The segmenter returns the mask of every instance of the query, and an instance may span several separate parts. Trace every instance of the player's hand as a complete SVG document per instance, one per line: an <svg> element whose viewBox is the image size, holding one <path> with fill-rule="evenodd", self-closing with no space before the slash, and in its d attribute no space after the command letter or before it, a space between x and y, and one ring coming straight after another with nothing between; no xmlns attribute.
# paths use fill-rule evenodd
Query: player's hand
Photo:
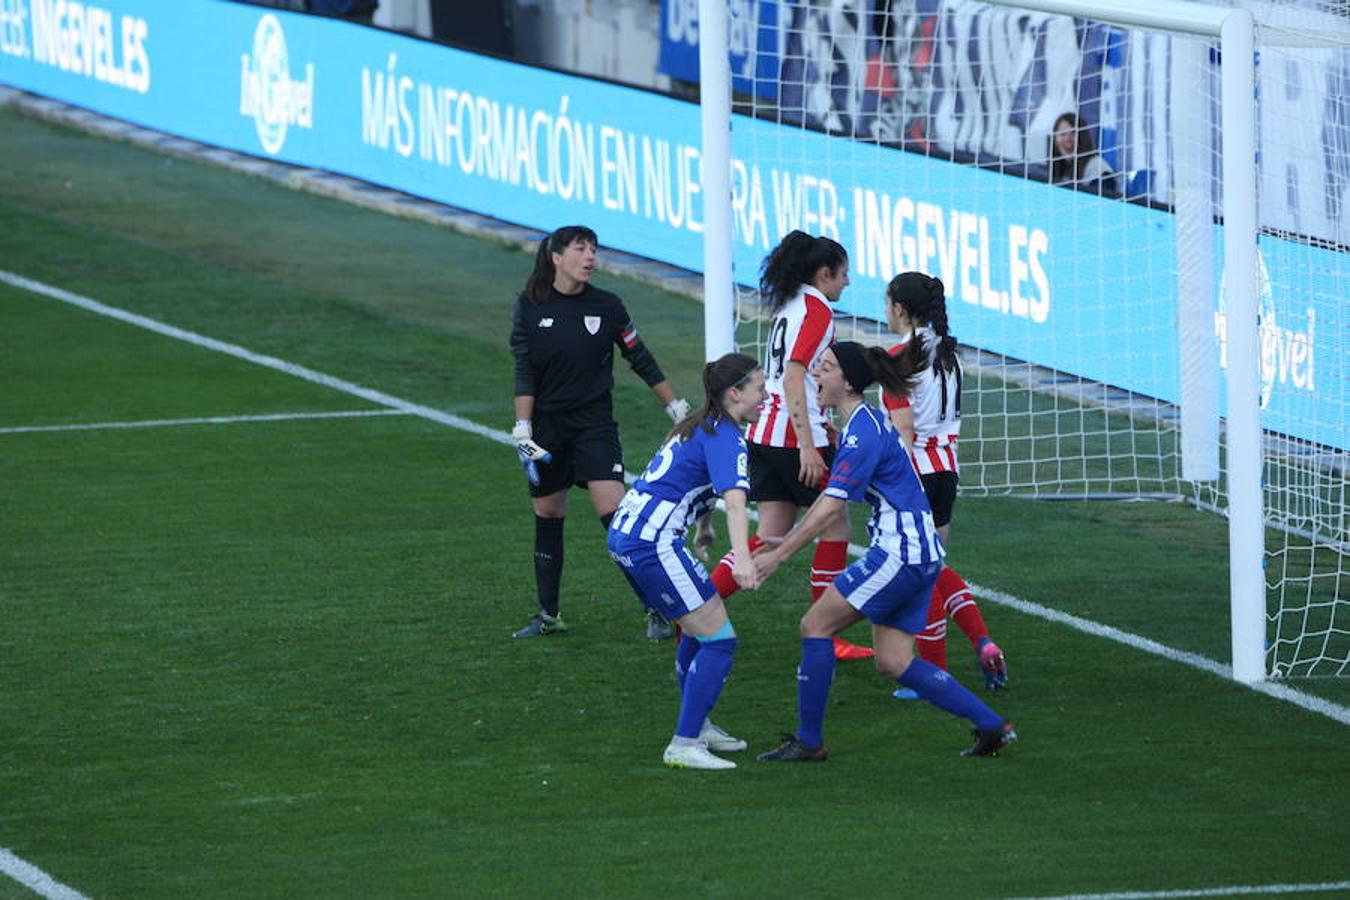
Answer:
<svg viewBox="0 0 1350 900"><path fill-rule="evenodd" d="M513 428L512 433L519 459L526 476L531 485L539 485L538 463L548 463L551 459L551 453L532 440L532 424L530 420L517 420Z"/></svg>
<svg viewBox="0 0 1350 900"><path fill-rule="evenodd" d="M695 532L692 542L692 551L695 557L706 564L710 559L710 549L716 538L716 533L710 514L698 520L695 527Z"/></svg>
<svg viewBox="0 0 1350 900"><path fill-rule="evenodd" d="M767 550L763 546L755 553L753 561L758 571L760 585L768 580L781 564L781 555L775 550Z"/></svg>
<svg viewBox="0 0 1350 900"><path fill-rule="evenodd" d="M799 452L800 465L799 470L799 481L814 488L818 487L822 478L828 475L828 469L819 450L812 448L800 447Z"/></svg>
<svg viewBox="0 0 1350 900"><path fill-rule="evenodd" d="M755 590L760 586L763 580L756 563L753 559L741 559L738 554L733 570L733 576L738 585L744 589Z"/></svg>
<svg viewBox="0 0 1350 900"><path fill-rule="evenodd" d="M689 402L682 398L677 398L664 405L664 410L673 422L677 423L681 421L689 415L691 408Z"/></svg>

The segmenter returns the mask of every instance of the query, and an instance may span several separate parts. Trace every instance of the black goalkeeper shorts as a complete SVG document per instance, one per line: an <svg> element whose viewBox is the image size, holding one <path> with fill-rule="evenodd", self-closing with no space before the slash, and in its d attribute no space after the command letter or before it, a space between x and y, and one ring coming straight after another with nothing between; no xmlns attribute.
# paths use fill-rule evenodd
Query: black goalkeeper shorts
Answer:
<svg viewBox="0 0 1350 900"><path fill-rule="evenodd" d="M624 481L624 464L617 423L613 419L606 404L603 415L593 408L552 413L536 413L533 422L533 440L553 455L549 463L538 463L539 485L530 485L530 496L535 497L549 496L574 486L585 487L590 481Z"/></svg>

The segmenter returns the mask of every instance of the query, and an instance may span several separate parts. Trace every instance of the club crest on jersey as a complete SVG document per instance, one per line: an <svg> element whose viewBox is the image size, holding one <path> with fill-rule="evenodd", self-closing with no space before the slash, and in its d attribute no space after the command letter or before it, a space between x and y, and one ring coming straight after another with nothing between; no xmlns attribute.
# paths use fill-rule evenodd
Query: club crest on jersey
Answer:
<svg viewBox="0 0 1350 900"><path fill-rule="evenodd" d="M592 335L597 335L602 321L600 316L585 316L583 321L587 331Z"/></svg>
<svg viewBox="0 0 1350 900"><path fill-rule="evenodd" d="M547 328L552 327L554 321L553 318L541 318L539 325L540 328Z"/></svg>

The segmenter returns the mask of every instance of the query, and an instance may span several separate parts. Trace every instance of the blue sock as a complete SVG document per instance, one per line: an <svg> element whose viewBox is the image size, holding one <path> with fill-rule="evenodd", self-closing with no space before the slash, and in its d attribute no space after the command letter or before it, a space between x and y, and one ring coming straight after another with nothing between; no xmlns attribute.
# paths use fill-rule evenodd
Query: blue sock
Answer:
<svg viewBox="0 0 1350 900"><path fill-rule="evenodd" d="M903 674L897 679L900 684L913 690L923 699L957 716L969 719L978 729L991 730L1000 727L1004 720L949 674L924 660L915 658Z"/></svg>
<svg viewBox="0 0 1350 900"><path fill-rule="evenodd" d="M699 642L698 651L689 665L683 688L681 708L676 730L676 736L687 738L698 738L705 720L716 702L732 666L734 653L738 643L735 637Z"/></svg>
<svg viewBox="0 0 1350 900"><path fill-rule="evenodd" d="M797 736L802 743L812 747L820 746L823 742L823 721L834 674L835 658L832 638L801 638L802 654L797 674L798 689L799 726Z"/></svg>
<svg viewBox="0 0 1350 900"><path fill-rule="evenodd" d="M682 632L676 655L675 664L676 673L681 691L683 690L690 666L699 649L700 645L696 638L688 632Z"/></svg>

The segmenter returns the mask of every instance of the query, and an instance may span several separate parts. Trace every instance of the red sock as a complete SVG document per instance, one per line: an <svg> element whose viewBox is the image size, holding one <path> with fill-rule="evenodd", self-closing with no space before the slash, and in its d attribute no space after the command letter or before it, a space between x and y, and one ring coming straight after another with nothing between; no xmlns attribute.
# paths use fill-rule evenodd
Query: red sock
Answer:
<svg viewBox="0 0 1350 900"><path fill-rule="evenodd" d="M916 636L916 649L920 658L945 671L947 667L946 641L947 629L947 614L942 594L935 585L930 597L930 603L927 619L927 627Z"/></svg>
<svg viewBox="0 0 1350 900"><path fill-rule="evenodd" d="M725 600L739 590L739 584L734 580L733 569L735 562L735 551L730 551L721 558L710 574L710 579L717 589L719 596ZM759 547L764 543L758 535L751 535L748 540L748 548L752 554Z"/></svg>
<svg viewBox="0 0 1350 900"><path fill-rule="evenodd" d="M945 567L939 575L935 591L942 596L946 615L950 616L967 638L973 649L978 652L980 641L988 636L988 630L968 585L960 575L949 567Z"/></svg>
<svg viewBox="0 0 1350 900"><path fill-rule="evenodd" d="M811 603L816 602L837 576L843 572L847 565L848 541L831 541L821 540L818 544L813 557L810 577Z"/></svg>

